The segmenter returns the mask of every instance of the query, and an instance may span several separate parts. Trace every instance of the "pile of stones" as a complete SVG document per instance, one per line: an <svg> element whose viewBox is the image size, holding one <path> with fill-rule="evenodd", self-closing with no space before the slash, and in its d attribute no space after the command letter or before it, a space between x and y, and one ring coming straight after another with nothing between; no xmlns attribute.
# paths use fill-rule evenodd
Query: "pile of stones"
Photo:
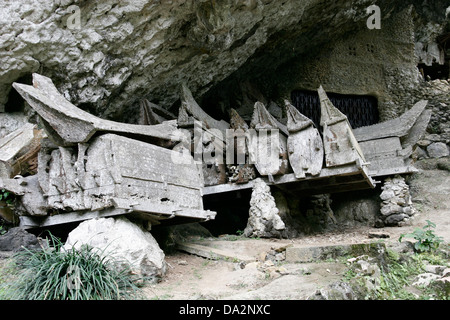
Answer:
<svg viewBox="0 0 450 320"><path fill-rule="evenodd" d="M261 178L254 179L254 184L250 202L249 218L248 221L247 226L244 231L244 235L247 237L262 237L266 238L275 237L279 237L286 227L279 214L279 210L276 206L275 198L271 195L270 188Z"/></svg>
<svg viewBox="0 0 450 320"><path fill-rule="evenodd" d="M416 213L411 200L410 190L403 177L397 175L391 178L387 178L384 183L380 197L382 201L380 211L382 216L381 221L378 221L379 226L402 226L410 224L412 221L413 217Z"/></svg>

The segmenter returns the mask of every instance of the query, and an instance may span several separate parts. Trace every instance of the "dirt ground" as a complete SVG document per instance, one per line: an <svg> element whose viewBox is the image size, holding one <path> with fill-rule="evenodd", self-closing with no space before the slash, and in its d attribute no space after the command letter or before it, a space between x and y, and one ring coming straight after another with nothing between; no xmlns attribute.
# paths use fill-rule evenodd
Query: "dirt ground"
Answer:
<svg viewBox="0 0 450 320"><path fill-rule="evenodd" d="M269 262L264 262L263 255L272 249L292 243L297 246L334 245L370 242L368 233L374 231L388 233L390 237L384 240L388 243L397 242L400 235L411 232L418 227L423 227L428 219L436 224L435 234L444 238L444 242L450 242L450 172L441 170L423 170L413 176L409 181L414 204L418 212L411 226L397 227L388 227L380 229L366 227L292 239L248 239L229 237L222 239L211 239L210 243L216 247L233 253L247 255L259 260L245 264L230 260L211 260L187 253L179 252L165 256L168 267L166 275L161 282L144 286L145 298L166 300L193 299L217 299L232 300L236 299L297 300L307 299L318 289L341 279L347 269L345 263L340 259L311 263L281 263L273 265Z"/></svg>

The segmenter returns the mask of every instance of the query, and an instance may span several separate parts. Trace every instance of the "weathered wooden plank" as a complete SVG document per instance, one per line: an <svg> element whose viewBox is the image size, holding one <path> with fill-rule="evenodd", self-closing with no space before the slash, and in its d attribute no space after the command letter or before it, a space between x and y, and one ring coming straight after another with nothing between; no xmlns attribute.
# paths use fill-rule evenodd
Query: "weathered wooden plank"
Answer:
<svg viewBox="0 0 450 320"><path fill-rule="evenodd" d="M295 174L296 178L304 178L306 174L310 174L314 176L320 174L323 163L324 152L322 139L318 131L314 126L313 121L303 115L285 99L285 105L288 117L288 121L287 126L289 133L287 140L288 155L290 164Z"/></svg>
<svg viewBox="0 0 450 320"><path fill-rule="evenodd" d="M113 134L105 134L95 138L88 144L78 144L78 148L74 147L60 147L45 152L50 152L50 157L39 157L44 160L40 168L44 174L39 176L39 181L45 194L48 209L57 209L63 211L74 211L81 212L87 210L95 211L114 206L111 201L115 197L119 197L131 199L140 199L142 203L146 201L161 202L167 201L186 209L198 210L197 215L201 214L203 207L202 196L203 178L192 158L189 154L184 155L176 154L176 157L185 157L184 161L177 163L172 158L176 152L165 148Z"/></svg>
<svg viewBox="0 0 450 320"><path fill-rule="evenodd" d="M332 193L340 190L342 184L353 183L351 179L341 183L337 182L332 182L328 180L334 177L354 177L354 183L361 183L360 187L361 189L370 188L374 188L376 183L369 174L367 167L363 166L358 162L355 164L350 164L337 167L323 168L318 176L307 176L301 179L296 178L294 173L276 176L274 176L272 180L266 177L261 177L267 185L286 186L290 189L295 189L297 185L304 189L302 190L307 190L311 182L322 180L324 181L324 186L330 186L329 191ZM253 188L253 182L252 180L247 183L241 184L231 184L231 183L214 186L205 186L203 189L203 195L212 195L218 193L228 192Z"/></svg>
<svg viewBox="0 0 450 320"><path fill-rule="evenodd" d="M52 226L64 224L74 222L80 222L86 220L98 218L102 218L115 216L127 214L127 210L121 209L111 208L106 209L98 211L84 211L65 213L46 217L42 217L20 216L20 227L27 229Z"/></svg>
<svg viewBox="0 0 450 320"><path fill-rule="evenodd" d="M200 172L190 156L186 155L186 159L180 163L174 163L173 157L183 157L174 151L131 139L111 134L107 134L99 137L93 142L87 152L86 173L91 175L96 174L97 185L119 184L114 196L138 197L156 200L167 199L184 207L202 209L201 191L203 186L203 179Z"/></svg>
<svg viewBox="0 0 450 320"><path fill-rule="evenodd" d="M189 132L194 138L189 146L185 146L194 156L197 161L197 156L201 155L202 169L205 185L216 185L226 182L226 167L224 163L224 152L226 145L227 131L230 127L228 123L224 121L218 121L209 116L196 102L187 86L183 83L182 85L181 96L182 101L179 109L178 120L178 125L189 130Z"/></svg>
<svg viewBox="0 0 450 320"><path fill-rule="evenodd" d="M115 197L112 200L115 208L124 209L158 215L165 216L164 218L169 219L176 217L183 217L199 219L206 221L210 220L215 218L217 212L206 210L199 210L188 208L184 208L172 203L166 203L162 202L158 203L154 201L139 199L126 199Z"/></svg>
<svg viewBox="0 0 450 320"><path fill-rule="evenodd" d="M397 157L398 152L402 150L400 139L397 137L386 137L388 138L383 138L365 141L359 143L359 144L365 155L368 161L375 158L379 156L383 157L385 155L391 157Z"/></svg>
<svg viewBox="0 0 450 320"><path fill-rule="evenodd" d="M354 130L354 134L364 154L366 160L369 164L369 170L372 177L396 174L412 173L418 171L412 166L408 165L410 162L409 158L415 145L424 133L431 117L431 110L426 110L427 101L423 100L418 102L410 109L397 118L384 122L370 126L362 127Z"/></svg>
<svg viewBox="0 0 450 320"><path fill-rule="evenodd" d="M155 125L160 124L167 120L160 116L155 113L154 113L153 109L154 105L146 99L144 99L139 102L140 104L140 113L138 121L139 126L140 125Z"/></svg>
<svg viewBox="0 0 450 320"><path fill-rule="evenodd" d="M232 109L230 111L230 125L231 129L227 135L227 150L226 159L229 175L229 181L237 183L245 183L255 178L256 176L256 171L254 165L250 163L249 152L250 138L249 127L236 110Z"/></svg>
<svg viewBox="0 0 450 320"><path fill-rule="evenodd" d="M238 164L244 164L248 163L248 152L249 154L248 146L250 141L249 131L249 127L247 124L237 112L235 109L230 109L230 128L234 129L228 133L226 137L227 139L227 147L230 149L227 149L227 164L235 164L236 159Z"/></svg>
<svg viewBox="0 0 450 320"><path fill-rule="evenodd" d="M412 149L417 143L421 138L425 132L431 117L432 110L424 110L417 119L413 126L409 130L408 134L401 139L402 148L404 149L410 148L411 152L407 155L408 157L412 154Z"/></svg>
<svg viewBox="0 0 450 320"><path fill-rule="evenodd" d="M397 166L395 167L390 167L373 170L369 171L370 176L374 178L377 177L387 176L401 174L409 174L419 172L419 170L413 166L403 166L399 167Z"/></svg>
<svg viewBox="0 0 450 320"><path fill-rule="evenodd" d="M254 110L250 124L250 128L253 128L257 130L266 129L277 129L282 132L284 136L288 136L289 134L287 127L279 122L276 118L272 116L263 103L258 101L254 106Z"/></svg>
<svg viewBox="0 0 450 320"><path fill-rule="evenodd" d="M64 98L58 91L50 79L41 75L33 73L33 86L13 82L13 86L30 105L40 116L44 121L49 137L54 138L55 142L61 145L72 145L87 142L97 131L113 132L141 138L146 137L154 140L162 145L172 142L180 141L180 136L176 125L176 121L168 121L158 125L136 125L116 122L102 119L80 109Z"/></svg>
<svg viewBox="0 0 450 320"><path fill-rule="evenodd" d="M114 158L114 164L120 172L121 176L140 180L159 181L166 184L175 185L199 189L203 187L203 182L195 165L191 157L186 157L182 163L175 163L172 158L180 156L172 150L163 148L135 140L115 135L104 135L96 140L106 148L109 145L110 151ZM100 149L95 151L99 156L101 155L97 153L102 152ZM98 163L91 163L94 165L98 168ZM103 165L108 166L106 162Z"/></svg>

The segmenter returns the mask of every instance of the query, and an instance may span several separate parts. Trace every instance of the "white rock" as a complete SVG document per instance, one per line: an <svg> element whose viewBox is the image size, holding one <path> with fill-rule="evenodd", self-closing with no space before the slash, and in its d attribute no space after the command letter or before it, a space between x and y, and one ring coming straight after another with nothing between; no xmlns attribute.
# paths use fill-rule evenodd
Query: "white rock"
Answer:
<svg viewBox="0 0 450 320"><path fill-rule="evenodd" d="M445 268L442 272L442 274L441 272L442 277L450 277L450 268Z"/></svg>
<svg viewBox="0 0 450 320"><path fill-rule="evenodd" d="M444 271L446 268L445 266L435 265L426 265L424 268L424 270L428 273L433 273L442 276Z"/></svg>
<svg viewBox="0 0 450 320"><path fill-rule="evenodd" d="M415 286L420 286L420 287L424 286L428 286L431 282L436 280L440 278L440 276L433 273L422 273L424 274L419 274L415 279L412 285Z"/></svg>
<svg viewBox="0 0 450 320"><path fill-rule="evenodd" d="M123 218L105 218L93 219L82 222L79 226L69 233L68 238L63 248L68 249L74 247L78 250L82 245L86 244L98 249L103 255L108 255L130 264L132 273L154 280L161 277L165 274L166 268L165 257L163 252L152 235L127 219Z"/></svg>
<svg viewBox="0 0 450 320"><path fill-rule="evenodd" d="M254 184L250 202L249 218L248 221L247 226L244 231L244 235L248 236L269 237L275 236L285 229L285 225L279 214L279 210L277 209L274 197L270 194L270 188L262 179L258 178L254 180Z"/></svg>
<svg viewBox="0 0 450 320"><path fill-rule="evenodd" d="M383 200L388 200L394 197L395 196L394 192L390 189L388 189L384 190L380 195L380 198Z"/></svg>

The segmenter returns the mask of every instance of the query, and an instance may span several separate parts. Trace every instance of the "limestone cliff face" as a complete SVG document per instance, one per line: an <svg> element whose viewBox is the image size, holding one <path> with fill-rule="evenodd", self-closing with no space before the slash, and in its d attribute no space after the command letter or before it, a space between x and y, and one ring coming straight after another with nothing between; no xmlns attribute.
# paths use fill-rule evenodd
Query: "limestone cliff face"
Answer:
<svg viewBox="0 0 450 320"><path fill-rule="evenodd" d="M219 1L201 0L149 0L131 1L26 0L22 1L1 1L0 17L0 105L4 105L7 101L12 82L25 77L32 72L38 72L52 78L68 99L75 104L84 106L100 116L112 118L119 117L126 107L132 107L139 98L145 97L167 108L177 100L181 81L186 81L196 96L202 94L212 85L225 78L244 64L248 59L261 54L261 48L276 55L278 45L292 42L294 51L304 50L315 39L325 39L342 32L346 29L360 27L368 16L364 9L375 1L370 0L340 1L336 4L317 0L292 0L284 1L262 0L223 0ZM292 41L303 34L303 41Z"/></svg>
<svg viewBox="0 0 450 320"><path fill-rule="evenodd" d="M7 102L12 82L20 80L27 83L30 73L37 72L52 78L59 88L71 102L102 117L126 121L130 110L135 110L138 99L146 98L168 109L177 101L181 82L185 81L197 97L245 65L251 66L249 72L257 71L262 72L294 56L342 36L348 31L366 28L367 13L366 8L373 4L379 5L387 16L394 10L408 5L408 1L366 0L329 1L313 0L145 0L134 1L112 0L99 1L77 0L24 0L20 1L1 1L0 9L0 112Z"/></svg>

